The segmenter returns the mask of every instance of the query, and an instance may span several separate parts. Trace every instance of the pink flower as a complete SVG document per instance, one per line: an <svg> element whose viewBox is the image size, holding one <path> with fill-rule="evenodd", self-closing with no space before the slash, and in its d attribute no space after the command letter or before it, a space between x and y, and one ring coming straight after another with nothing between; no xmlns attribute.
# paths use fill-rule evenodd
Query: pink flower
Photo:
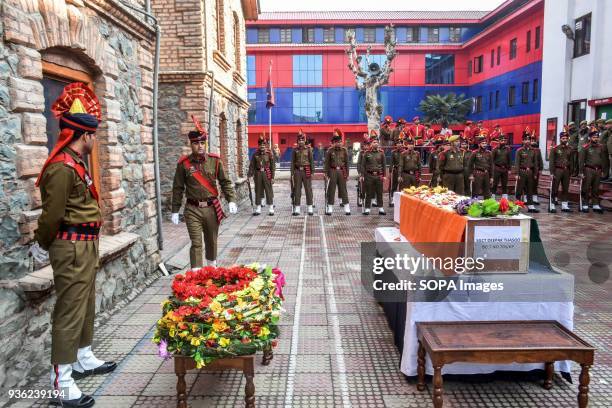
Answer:
<svg viewBox="0 0 612 408"><path fill-rule="evenodd" d="M163 358L166 359L170 358L171 356L167 349L168 344L167 344L166 340L161 340L158 347L158 355Z"/></svg>
<svg viewBox="0 0 612 408"><path fill-rule="evenodd" d="M282 291L282 287L286 284L286 280L284 275L279 268L274 268L272 271L273 274L276 275L273 281L275 283L276 287L275 295L279 297L284 301L284 297Z"/></svg>

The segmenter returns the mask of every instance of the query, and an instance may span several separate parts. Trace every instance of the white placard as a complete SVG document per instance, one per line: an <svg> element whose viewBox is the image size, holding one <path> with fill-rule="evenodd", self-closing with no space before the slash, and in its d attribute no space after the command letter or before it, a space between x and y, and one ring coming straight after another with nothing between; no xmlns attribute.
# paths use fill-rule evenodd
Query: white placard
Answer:
<svg viewBox="0 0 612 408"><path fill-rule="evenodd" d="M520 226L474 226L474 256L488 259L507 260L520 259L521 255L521 245L527 245L521 243L522 231Z"/></svg>

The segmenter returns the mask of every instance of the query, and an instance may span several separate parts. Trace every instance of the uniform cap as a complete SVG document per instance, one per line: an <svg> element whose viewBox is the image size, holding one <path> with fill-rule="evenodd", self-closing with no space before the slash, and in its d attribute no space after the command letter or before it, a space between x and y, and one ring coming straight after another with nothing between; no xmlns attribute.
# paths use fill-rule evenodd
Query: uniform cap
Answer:
<svg viewBox="0 0 612 408"><path fill-rule="evenodd" d="M580 122L580 126L587 125L588 125L588 122L585 120L584 120Z"/></svg>
<svg viewBox="0 0 612 408"><path fill-rule="evenodd" d="M420 120L419 116L416 116L412 118L413 122L417 121L421 121Z"/></svg>
<svg viewBox="0 0 612 408"><path fill-rule="evenodd" d="M200 122L196 119L194 115L192 115L191 118L194 123L196 130L188 132L188 137L191 143L202 141L206 141L207 139L207 132L203 127Z"/></svg>
<svg viewBox="0 0 612 408"><path fill-rule="evenodd" d="M400 117L397 121L398 124L405 124L406 122L406 120L405 119Z"/></svg>
<svg viewBox="0 0 612 408"><path fill-rule="evenodd" d="M447 142L453 142L459 140L459 136L457 135L451 135L453 136L449 136L447 140L449 141Z"/></svg>
<svg viewBox="0 0 612 408"><path fill-rule="evenodd" d="M386 122L390 122L389 123L393 121L393 120L392 116L388 115L387 114L384 118L385 123Z"/></svg>
<svg viewBox="0 0 612 408"><path fill-rule="evenodd" d="M605 121L605 124L608 125L608 124L612 124L612 119L609 119Z"/></svg>

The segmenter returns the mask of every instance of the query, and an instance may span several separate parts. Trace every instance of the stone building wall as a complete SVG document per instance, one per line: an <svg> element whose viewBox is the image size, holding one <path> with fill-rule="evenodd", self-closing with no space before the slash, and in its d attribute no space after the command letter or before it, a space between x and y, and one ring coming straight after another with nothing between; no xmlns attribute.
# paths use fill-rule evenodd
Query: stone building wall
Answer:
<svg viewBox="0 0 612 408"><path fill-rule="evenodd" d="M152 274L160 258L157 241L152 128L154 30L138 16L117 8L117 2L102 0L48 0L42 1L6 0L0 3L0 389L25 383L29 377L49 368L50 310L54 302L54 293L43 293L33 302L30 290L38 284L50 287L48 269L29 275L27 254L41 210L40 194L34 182L48 154L42 67L49 63L87 71L93 79L93 86L102 106L103 119L97 134L100 168L101 203L104 215L102 242L109 250L97 277L97 311L106 310ZM138 0L131 3L142 6L143 1Z"/></svg>

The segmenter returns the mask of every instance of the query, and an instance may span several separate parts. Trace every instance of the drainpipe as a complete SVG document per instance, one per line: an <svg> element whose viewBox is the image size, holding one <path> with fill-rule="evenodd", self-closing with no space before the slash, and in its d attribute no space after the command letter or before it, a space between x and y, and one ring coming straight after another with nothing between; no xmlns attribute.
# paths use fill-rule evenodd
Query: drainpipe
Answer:
<svg viewBox="0 0 612 408"><path fill-rule="evenodd" d="M209 69L206 74L211 76L211 83L209 103L208 122L208 134L209 136L208 151L210 154L210 147L212 143L212 121L213 103L214 95L215 77L215 73Z"/></svg>
<svg viewBox="0 0 612 408"><path fill-rule="evenodd" d="M158 121L158 95L159 63L160 49L161 31L157 20L150 12L142 10L122 1L123 6L140 13L151 19L154 25L156 38L154 59L153 82L153 137L154 159L155 186L156 198L157 225L158 235L158 247L160 251L163 250L163 231L162 224L163 218L162 214L161 197L159 154ZM150 10L150 2L147 1L146 9Z"/></svg>

